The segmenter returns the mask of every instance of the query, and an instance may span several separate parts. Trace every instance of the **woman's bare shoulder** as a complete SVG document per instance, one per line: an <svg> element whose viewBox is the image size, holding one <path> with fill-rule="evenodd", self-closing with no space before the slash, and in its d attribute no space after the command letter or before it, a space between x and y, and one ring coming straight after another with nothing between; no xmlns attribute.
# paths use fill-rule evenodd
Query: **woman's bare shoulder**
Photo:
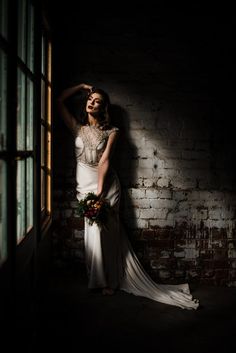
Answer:
<svg viewBox="0 0 236 353"><path fill-rule="evenodd" d="M111 125L111 127L110 125L107 131L108 131L108 135L109 134L113 132L119 132L119 128L115 126Z"/></svg>

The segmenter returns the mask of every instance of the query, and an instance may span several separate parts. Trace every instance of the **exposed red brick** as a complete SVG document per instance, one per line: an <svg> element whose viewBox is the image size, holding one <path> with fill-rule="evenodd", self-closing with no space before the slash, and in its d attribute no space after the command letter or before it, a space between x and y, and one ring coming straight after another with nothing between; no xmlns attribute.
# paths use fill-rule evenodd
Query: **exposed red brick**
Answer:
<svg viewBox="0 0 236 353"><path fill-rule="evenodd" d="M155 230L151 229L144 229L141 234L141 239L146 240L156 239L155 238L155 234L156 236Z"/></svg>

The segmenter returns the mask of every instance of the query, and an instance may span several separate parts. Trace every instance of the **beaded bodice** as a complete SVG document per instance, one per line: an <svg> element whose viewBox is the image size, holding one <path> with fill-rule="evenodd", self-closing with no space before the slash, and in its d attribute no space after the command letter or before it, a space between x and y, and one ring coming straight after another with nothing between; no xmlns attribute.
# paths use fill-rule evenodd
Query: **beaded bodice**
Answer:
<svg viewBox="0 0 236 353"><path fill-rule="evenodd" d="M75 139L75 148L76 160L91 166L95 166L99 164L98 163L106 147L107 141L110 134L115 131L118 131L118 128L112 127L106 130L102 130L100 127L96 126L84 125L86 126L79 126L78 133Z"/></svg>

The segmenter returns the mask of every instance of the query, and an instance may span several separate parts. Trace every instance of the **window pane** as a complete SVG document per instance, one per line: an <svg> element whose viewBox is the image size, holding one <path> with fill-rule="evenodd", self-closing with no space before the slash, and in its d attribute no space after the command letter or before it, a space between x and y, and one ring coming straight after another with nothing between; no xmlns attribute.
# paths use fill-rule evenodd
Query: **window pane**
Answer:
<svg viewBox="0 0 236 353"><path fill-rule="evenodd" d="M33 127L33 108L34 104L33 99L34 99L33 88L34 90L33 82L29 79L27 79L27 132L26 141L27 147L26 145L27 150L33 150L33 138L34 134Z"/></svg>
<svg viewBox="0 0 236 353"><path fill-rule="evenodd" d="M27 158L27 172L26 189L27 187L26 194L27 209L26 212L26 223L27 233L33 226L33 189L34 191L33 182L34 178L33 167L33 158L29 157L31 158Z"/></svg>
<svg viewBox="0 0 236 353"><path fill-rule="evenodd" d="M0 150L2 150L6 149L6 124L7 118L6 120L7 108L7 58L5 53L0 49Z"/></svg>
<svg viewBox="0 0 236 353"><path fill-rule="evenodd" d="M45 67L46 69L46 64L45 49L45 38L46 37L42 36L42 54L41 67L41 71L44 76L46 72Z"/></svg>
<svg viewBox="0 0 236 353"><path fill-rule="evenodd" d="M4 161L0 160L0 264L6 259L7 255L7 217L6 192L7 188L6 181L6 164Z"/></svg>
<svg viewBox="0 0 236 353"><path fill-rule="evenodd" d="M50 83L51 81L51 77L52 73L51 70L52 62L51 64L52 58L52 46L50 41L48 44L48 58L47 62L48 60L47 65L47 78Z"/></svg>
<svg viewBox="0 0 236 353"><path fill-rule="evenodd" d="M0 0L0 14L1 18L0 25L0 29L2 36L6 38L7 39L8 32L7 29L8 21L7 23L8 15L8 7L7 0Z"/></svg>
<svg viewBox="0 0 236 353"><path fill-rule="evenodd" d="M25 117L26 113L25 110L25 98L26 100L25 91L25 81L26 79L24 74L19 68L18 70L18 79L17 77L18 83L18 95L17 100L18 98L17 107L17 149L20 150L24 150L25 148Z"/></svg>
<svg viewBox="0 0 236 353"><path fill-rule="evenodd" d="M17 202L17 244L25 235L25 160L18 160L17 163L17 184L16 186Z"/></svg>
<svg viewBox="0 0 236 353"><path fill-rule="evenodd" d="M34 8L31 3L30 5L29 3L28 16L28 45L27 62L28 66L32 72L33 70L34 72L34 24Z"/></svg>
<svg viewBox="0 0 236 353"><path fill-rule="evenodd" d="M18 55L25 63L26 59L26 0L18 0Z"/></svg>
<svg viewBox="0 0 236 353"><path fill-rule="evenodd" d="M41 210L45 209L46 204L45 200L46 190L46 174L44 170L42 168L41 171Z"/></svg>

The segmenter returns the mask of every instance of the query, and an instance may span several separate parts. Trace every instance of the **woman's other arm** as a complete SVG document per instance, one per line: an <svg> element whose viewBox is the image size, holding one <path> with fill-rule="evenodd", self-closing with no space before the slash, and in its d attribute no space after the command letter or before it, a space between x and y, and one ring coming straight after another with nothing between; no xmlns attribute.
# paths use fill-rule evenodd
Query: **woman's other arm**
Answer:
<svg viewBox="0 0 236 353"><path fill-rule="evenodd" d="M92 88L92 86L84 83L82 83L75 86L63 90L57 100L57 105L58 111L60 115L64 121L67 127L71 130L73 134L77 133L78 126L77 128L77 122L75 118L70 112L67 107L65 103L66 99L75 94L79 91L81 90L85 90L90 91Z"/></svg>
<svg viewBox="0 0 236 353"><path fill-rule="evenodd" d="M107 173L109 169L111 157L114 150L115 146L118 136L118 131L113 131L109 136L107 144L98 165L98 180L97 195L99 196L103 193L104 189L104 184Z"/></svg>

